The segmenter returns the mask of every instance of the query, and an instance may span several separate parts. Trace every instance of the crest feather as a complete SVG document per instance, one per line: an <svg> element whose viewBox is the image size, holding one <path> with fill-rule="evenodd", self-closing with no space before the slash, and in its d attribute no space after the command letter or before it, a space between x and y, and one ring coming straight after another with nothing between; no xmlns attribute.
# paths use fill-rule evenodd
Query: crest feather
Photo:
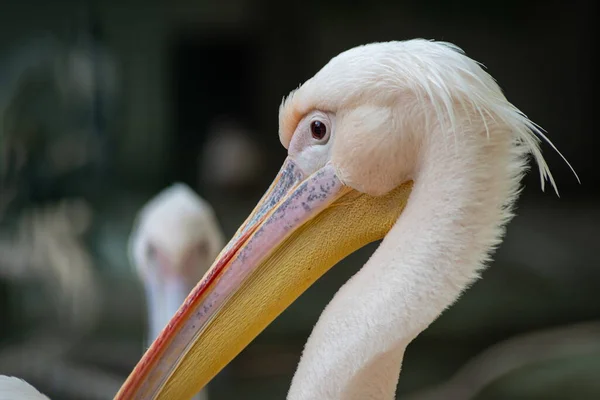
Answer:
<svg viewBox="0 0 600 400"><path fill-rule="evenodd" d="M282 144L287 148L297 124L305 114L314 109L334 112L345 107L350 107L357 102L386 103L397 101L409 89L424 104L433 105L436 121L426 121L441 124L449 132L456 133L458 114L472 116L467 110L472 110L482 120L489 138L489 123L501 123L510 129L518 146L523 146L525 151L532 155L539 169L542 191L547 180L558 194L557 186L540 149L541 140L545 141L561 156L579 181L578 177L571 165L546 136L542 128L533 122L523 113L506 99L494 78L483 69L481 64L468 57L461 48L451 43L421 39L369 44L350 49L333 58L313 77L282 100L279 111L279 133Z"/></svg>

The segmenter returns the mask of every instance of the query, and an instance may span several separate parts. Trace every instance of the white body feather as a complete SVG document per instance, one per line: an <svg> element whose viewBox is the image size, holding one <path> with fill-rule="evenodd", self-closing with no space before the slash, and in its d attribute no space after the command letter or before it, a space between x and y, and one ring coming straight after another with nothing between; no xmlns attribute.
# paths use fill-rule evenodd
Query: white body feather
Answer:
<svg viewBox="0 0 600 400"><path fill-rule="evenodd" d="M0 400L49 400L49 398L42 394L33 387L23 380L15 377L0 375Z"/></svg>

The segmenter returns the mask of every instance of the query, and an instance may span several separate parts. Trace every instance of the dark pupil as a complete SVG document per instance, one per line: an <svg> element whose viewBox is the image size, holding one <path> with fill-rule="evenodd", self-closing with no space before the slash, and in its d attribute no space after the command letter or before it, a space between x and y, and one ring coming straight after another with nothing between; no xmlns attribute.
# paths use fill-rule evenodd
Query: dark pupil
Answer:
<svg viewBox="0 0 600 400"><path fill-rule="evenodd" d="M322 139L326 134L326 128L325 124L319 121L312 121L311 126L312 136L316 139Z"/></svg>

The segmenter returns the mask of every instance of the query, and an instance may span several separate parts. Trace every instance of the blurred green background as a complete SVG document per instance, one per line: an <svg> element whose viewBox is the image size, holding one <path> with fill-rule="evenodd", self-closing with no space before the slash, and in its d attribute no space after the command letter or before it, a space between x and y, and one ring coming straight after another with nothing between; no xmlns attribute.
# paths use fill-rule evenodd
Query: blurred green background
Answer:
<svg viewBox="0 0 600 400"><path fill-rule="evenodd" d="M561 198L540 190L537 173L528 174L516 216L492 264L479 281L408 348L398 389L398 398L425 399L600 399L600 257L597 251L600 240L599 170L595 162L597 137L592 92L597 76L591 59L598 53L594 33L596 4L592 1L358 1L353 3L334 0L291 2L265 1L145 0L64 1L8 0L0 3L0 373L20 376L54 399L111 399L144 351L146 322L143 289L127 257L127 241L136 213L150 198L174 181L186 182L213 205L228 240L265 191L286 154L277 137L277 111L281 99L341 51L368 42L420 37L454 42L487 67L513 103L548 131L550 138L574 166L582 181L580 186L557 154L546 144L543 149L561 191ZM210 399L284 399L302 348L318 316L340 286L361 267L376 247L374 243L347 258L314 285L220 374L209 387ZM243 179L215 178L229 163L244 162L228 156L227 144L218 148L223 157L211 157L214 136L226 129L238 130L255 158L238 168L251 170Z"/></svg>

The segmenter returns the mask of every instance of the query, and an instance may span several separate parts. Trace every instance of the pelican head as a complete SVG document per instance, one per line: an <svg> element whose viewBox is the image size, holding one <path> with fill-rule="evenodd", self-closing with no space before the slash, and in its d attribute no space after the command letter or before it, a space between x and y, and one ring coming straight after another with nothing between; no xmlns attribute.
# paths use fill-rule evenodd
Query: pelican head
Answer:
<svg viewBox="0 0 600 400"><path fill-rule="evenodd" d="M212 207L185 184L176 183L164 190L149 201L138 214L129 240L129 257L145 287L147 296L149 327L149 339L150 343L158 336L190 292L208 269L218 253L223 247L224 239Z"/></svg>
<svg viewBox="0 0 600 400"><path fill-rule="evenodd" d="M365 244L384 239L365 267L340 289L319 320L307 344L289 394L290 399L339 399L384 398L376 393L394 393L404 348L462 293L473 280L497 243L510 216L529 153L537 160L542 180L552 179L539 148L539 129L506 99L494 79L452 44L422 40L366 44L339 54L282 102L279 112L279 139L289 154L269 189L138 365L118 395L123 399L185 399L197 392L300 295L336 263Z"/></svg>

